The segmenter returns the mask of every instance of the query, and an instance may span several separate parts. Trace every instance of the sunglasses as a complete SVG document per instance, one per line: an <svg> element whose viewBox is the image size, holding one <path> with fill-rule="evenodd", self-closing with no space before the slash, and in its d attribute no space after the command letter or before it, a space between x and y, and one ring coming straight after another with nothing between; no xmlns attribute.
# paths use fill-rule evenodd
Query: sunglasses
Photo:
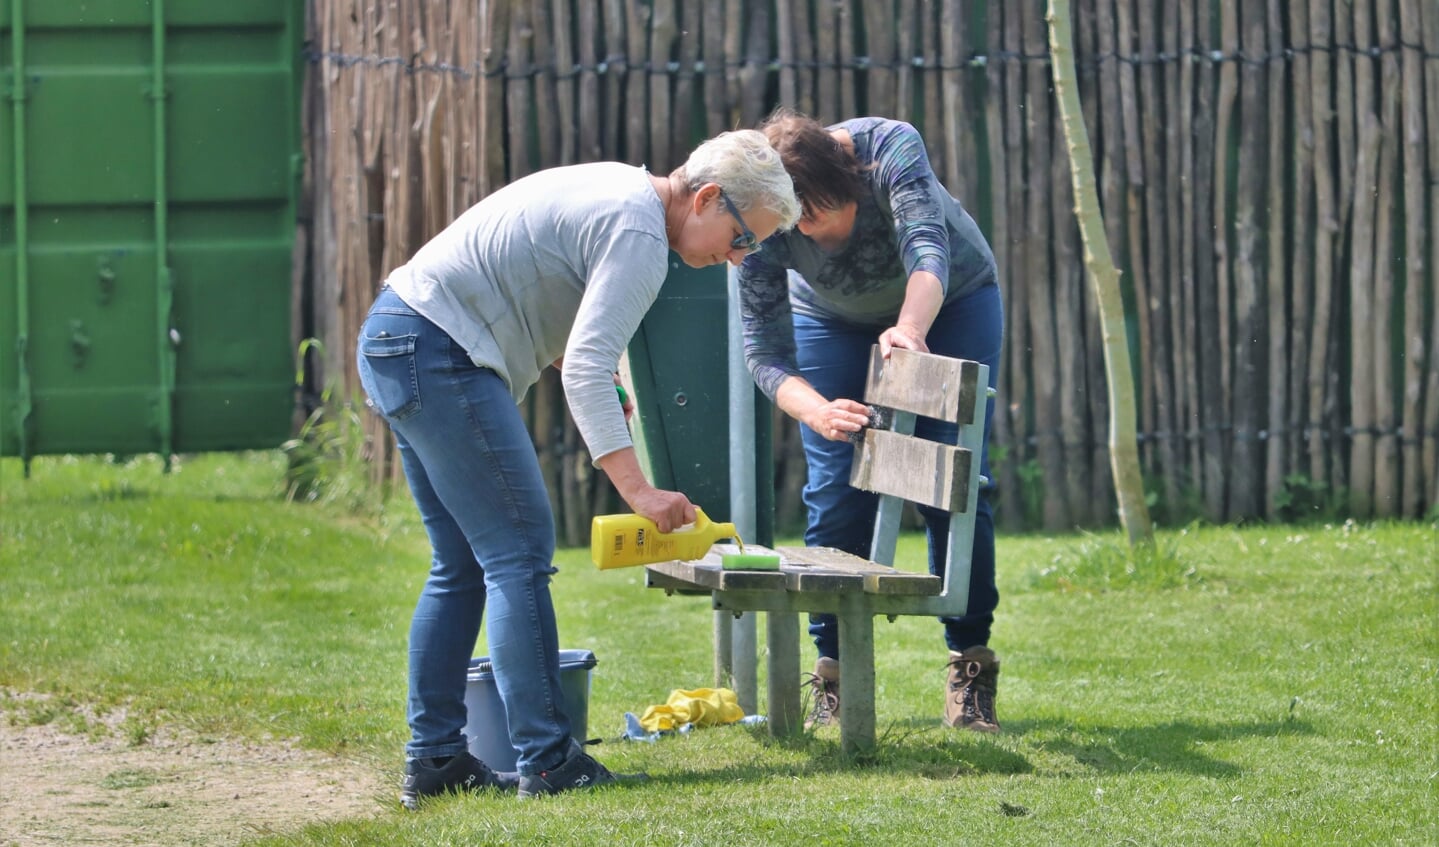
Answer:
<svg viewBox="0 0 1439 847"><path fill-rule="evenodd" d="M737 208L726 194L722 190L719 195L723 201L728 211L734 218L740 227L742 234L734 238L731 242L731 249L743 251L747 256L760 251L762 246L755 235L746 224Z"/></svg>

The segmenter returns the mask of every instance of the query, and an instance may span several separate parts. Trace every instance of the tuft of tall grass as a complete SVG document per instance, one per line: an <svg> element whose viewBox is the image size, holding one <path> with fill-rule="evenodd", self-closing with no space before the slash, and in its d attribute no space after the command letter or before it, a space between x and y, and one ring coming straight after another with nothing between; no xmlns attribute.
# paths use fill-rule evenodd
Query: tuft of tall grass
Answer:
<svg viewBox="0 0 1439 847"><path fill-rule="evenodd" d="M282 444L280 450L285 458L284 489L287 502L336 504L353 512L372 516L380 513L386 493L385 487L372 485L373 467L370 461L371 452L362 415L365 404L358 392L343 403L337 400L327 387L320 396L320 401L294 436ZM299 343L297 360L301 363L295 374L295 386L303 392L306 380L304 365L311 350L323 354L324 346L320 339L308 338Z"/></svg>
<svg viewBox="0 0 1439 847"><path fill-rule="evenodd" d="M353 401L343 404L328 402L314 409L295 437L283 443L280 449L286 460L284 479L285 499L290 502L321 502L335 504L354 512L374 514L380 509L383 492L371 484L373 469L368 461L367 436L360 412L362 404Z"/></svg>
<svg viewBox="0 0 1439 847"><path fill-rule="evenodd" d="M1180 536L1174 535L1131 546L1121 538L1081 533L1079 545L1057 551L1050 561L1031 572L1030 587L1040 590L1081 591L1103 591L1129 589L1167 589L1196 586L1204 582L1197 569L1180 547Z"/></svg>

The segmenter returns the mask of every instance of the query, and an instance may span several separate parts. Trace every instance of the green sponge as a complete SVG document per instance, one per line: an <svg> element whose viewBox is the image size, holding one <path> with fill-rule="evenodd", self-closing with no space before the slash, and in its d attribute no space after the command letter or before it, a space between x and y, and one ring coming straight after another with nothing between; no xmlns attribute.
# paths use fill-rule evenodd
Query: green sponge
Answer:
<svg viewBox="0 0 1439 847"><path fill-rule="evenodd" d="M776 554L751 554L735 553L722 555L722 569L727 570L751 570L778 571L780 567L780 556Z"/></svg>

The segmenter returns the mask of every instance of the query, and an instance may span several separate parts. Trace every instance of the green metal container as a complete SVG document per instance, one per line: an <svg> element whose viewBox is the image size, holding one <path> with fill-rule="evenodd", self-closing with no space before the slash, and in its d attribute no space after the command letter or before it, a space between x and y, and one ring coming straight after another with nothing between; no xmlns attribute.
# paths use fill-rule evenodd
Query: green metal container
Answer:
<svg viewBox="0 0 1439 847"><path fill-rule="evenodd" d="M0 122L0 454L24 456L61 453L170 453L274 447L289 436L294 405L291 324L291 272L300 163L298 98L303 0L84 0L0 0L0 85L7 95Z"/></svg>

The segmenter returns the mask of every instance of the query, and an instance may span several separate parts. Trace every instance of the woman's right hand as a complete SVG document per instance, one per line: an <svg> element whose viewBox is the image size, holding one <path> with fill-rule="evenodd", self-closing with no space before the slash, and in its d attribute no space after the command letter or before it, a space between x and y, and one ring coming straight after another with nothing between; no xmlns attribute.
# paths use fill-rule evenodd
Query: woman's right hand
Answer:
<svg viewBox="0 0 1439 847"><path fill-rule="evenodd" d="M654 522L661 532L670 532L696 520L695 507L683 493L649 487L627 500L633 511Z"/></svg>
<svg viewBox="0 0 1439 847"><path fill-rule="evenodd" d="M598 459L598 464L606 473L617 491L632 511L654 522L662 532L669 532L696 519L695 507L683 493L655 488L646 478L639 464L633 447L628 447L606 454Z"/></svg>
<svg viewBox="0 0 1439 847"><path fill-rule="evenodd" d="M869 423L869 410L867 406L852 400L841 398L826 402L808 411L803 418L805 425L825 439L833 441L845 441L854 433L858 432Z"/></svg>

